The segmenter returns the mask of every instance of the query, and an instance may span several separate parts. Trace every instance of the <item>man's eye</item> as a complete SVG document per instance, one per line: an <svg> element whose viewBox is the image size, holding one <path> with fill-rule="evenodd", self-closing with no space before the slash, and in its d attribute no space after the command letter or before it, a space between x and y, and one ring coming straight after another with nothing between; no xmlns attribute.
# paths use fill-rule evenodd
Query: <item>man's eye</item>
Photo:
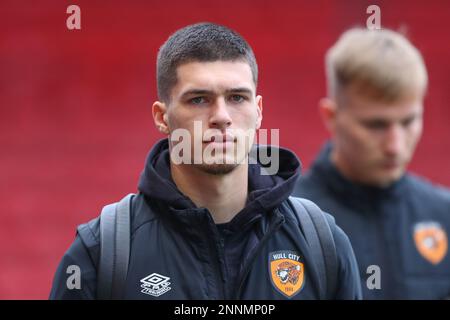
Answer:
<svg viewBox="0 0 450 320"><path fill-rule="evenodd" d="M231 101L235 103L240 103L244 101L245 99L246 98L240 95L231 95L230 98Z"/></svg>
<svg viewBox="0 0 450 320"><path fill-rule="evenodd" d="M403 128L404 127L408 127L414 122L415 118L409 118L407 119L402 121Z"/></svg>
<svg viewBox="0 0 450 320"><path fill-rule="evenodd" d="M196 97L191 99L190 98L189 103L194 104L201 104L206 102L205 98L203 97Z"/></svg>
<svg viewBox="0 0 450 320"><path fill-rule="evenodd" d="M367 126L365 127L371 130L382 130L387 128L388 126L388 124L387 123L375 121L376 122L367 122L363 125Z"/></svg>

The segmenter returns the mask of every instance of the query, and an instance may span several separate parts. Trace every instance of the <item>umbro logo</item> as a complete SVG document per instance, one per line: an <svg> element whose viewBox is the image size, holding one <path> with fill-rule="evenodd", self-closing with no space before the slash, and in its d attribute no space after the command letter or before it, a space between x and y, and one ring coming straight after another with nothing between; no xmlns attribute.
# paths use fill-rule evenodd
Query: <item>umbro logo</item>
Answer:
<svg viewBox="0 0 450 320"><path fill-rule="evenodd" d="M172 283L169 282L170 278L157 273L153 273L140 280L141 284L141 289L142 287L141 293L147 294L156 297L158 297L172 289L168 286Z"/></svg>

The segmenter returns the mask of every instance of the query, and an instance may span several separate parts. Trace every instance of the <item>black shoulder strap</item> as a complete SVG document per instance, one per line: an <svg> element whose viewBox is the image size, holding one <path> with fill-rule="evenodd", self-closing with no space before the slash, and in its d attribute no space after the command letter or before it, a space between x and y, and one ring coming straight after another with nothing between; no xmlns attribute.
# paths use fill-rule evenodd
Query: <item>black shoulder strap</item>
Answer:
<svg viewBox="0 0 450 320"><path fill-rule="evenodd" d="M122 299L127 275L130 251L130 219L131 201L134 194L129 194L117 203L115 203L105 206L102 210L100 218L100 255L99 266L97 276L97 299Z"/></svg>
<svg viewBox="0 0 450 320"><path fill-rule="evenodd" d="M295 210L296 215L303 228L307 242L311 248L311 251L318 268L320 292L321 299L333 299L336 293L338 272L338 262L335 244L334 240L327 218L320 208L312 202L306 199L293 197L288 197Z"/></svg>

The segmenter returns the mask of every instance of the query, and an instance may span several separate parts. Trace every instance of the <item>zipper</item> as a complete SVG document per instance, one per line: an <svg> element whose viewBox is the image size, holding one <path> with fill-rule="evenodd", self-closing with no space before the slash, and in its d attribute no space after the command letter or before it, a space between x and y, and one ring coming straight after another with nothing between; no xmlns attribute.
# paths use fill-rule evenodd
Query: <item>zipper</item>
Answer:
<svg viewBox="0 0 450 320"><path fill-rule="evenodd" d="M259 253L261 251L265 244L273 233L284 223L284 219L281 215L281 219L273 224L268 231L264 236L258 245L248 263L245 267L241 277L240 278L238 282L239 285L236 293L235 300L238 300L242 290L243 284L246 278L250 271L251 267ZM279 212L278 208L276 210Z"/></svg>
<svg viewBox="0 0 450 320"><path fill-rule="evenodd" d="M223 250L222 248L221 237L218 237L219 241L218 243L215 238L214 241L207 241L209 249L212 254L213 258L213 271L215 274L216 281L219 287L219 295L215 298L224 300L225 298L224 277L220 260L221 260L221 252L218 250ZM207 228L211 230L211 222L207 220ZM213 234L216 234L215 230L212 230ZM219 245L220 249L217 249ZM217 234L216 237L217 238Z"/></svg>
<svg viewBox="0 0 450 320"><path fill-rule="evenodd" d="M208 242L210 243L210 251L214 253L213 256L214 264L213 268L215 269L216 281L219 287L219 295L221 295L216 298L218 299L225 299L225 291L223 277L222 271L221 269L220 256L216 247L215 249L216 244L212 242Z"/></svg>
<svg viewBox="0 0 450 320"><path fill-rule="evenodd" d="M373 215L373 211L371 218L375 217L377 249L376 251L378 256L381 248L385 248L386 252L390 249L388 243L389 243L387 235L386 230L385 218L382 213L388 211L384 209L382 205L379 202L375 208L377 216ZM384 276L383 291L379 290L372 290L378 292L384 292L384 298L393 299L390 295L392 294L394 286L391 285L395 279L392 272L393 269L391 267L392 261L389 257L389 253L384 252L379 255L381 263L380 268L383 268L384 274L388 276Z"/></svg>

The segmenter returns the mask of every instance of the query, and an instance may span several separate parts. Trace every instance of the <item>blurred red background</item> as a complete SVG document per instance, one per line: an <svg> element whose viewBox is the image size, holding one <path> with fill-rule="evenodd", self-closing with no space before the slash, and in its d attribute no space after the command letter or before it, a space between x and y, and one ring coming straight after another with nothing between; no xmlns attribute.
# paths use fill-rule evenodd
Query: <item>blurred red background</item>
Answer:
<svg viewBox="0 0 450 320"><path fill-rule="evenodd" d="M74 238L76 226L97 216L102 206L117 200L126 193L134 192L148 150L160 136L155 129L151 118L150 107L156 98L155 63L158 48L176 29L195 22L208 21L224 24L240 32L253 47L260 67L259 93L264 96L264 128L280 128L280 144L294 150L307 168L327 135L317 113L317 100L325 94L323 55L345 29L357 25L364 26L367 18L366 9L369 4L378 4L381 8L382 26L405 30L409 37L423 53L429 70L430 88L426 101L425 132L410 169L441 184L450 185L450 112L447 104L450 99L450 44L449 37L450 1L263 1L189 1L185 0L145 1L1 1L0 6L0 220L0 299L46 299L59 260ZM81 7L81 30L70 31L66 27L66 7L75 3Z"/></svg>

